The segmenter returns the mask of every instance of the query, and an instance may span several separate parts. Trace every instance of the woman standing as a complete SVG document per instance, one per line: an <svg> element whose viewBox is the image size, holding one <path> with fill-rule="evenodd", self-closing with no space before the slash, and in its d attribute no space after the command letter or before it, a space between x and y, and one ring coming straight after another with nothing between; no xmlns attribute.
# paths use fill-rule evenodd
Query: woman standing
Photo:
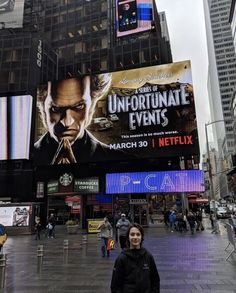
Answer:
<svg viewBox="0 0 236 293"><path fill-rule="evenodd" d="M160 279L155 263L153 256L146 249L142 247L142 243L144 239L144 231L142 227L138 224L132 224L129 228L127 235L127 240L128 248L125 248L117 258L114 266L111 284L111 293L160 293Z"/></svg>
<svg viewBox="0 0 236 293"><path fill-rule="evenodd" d="M104 219L98 227L99 230L100 228L101 234L101 239L102 243L101 248L102 252L102 256L105 257L107 252L107 257L111 256L110 255L110 250L107 249L108 240L111 238L112 238L112 227L110 223L109 222L107 217L104 218Z"/></svg>

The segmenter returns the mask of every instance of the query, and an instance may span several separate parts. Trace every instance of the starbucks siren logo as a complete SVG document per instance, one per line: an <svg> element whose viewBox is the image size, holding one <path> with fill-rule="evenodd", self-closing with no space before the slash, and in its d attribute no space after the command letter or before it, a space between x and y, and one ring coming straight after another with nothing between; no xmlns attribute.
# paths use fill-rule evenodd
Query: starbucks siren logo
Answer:
<svg viewBox="0 0 236 293"><path fill-rule="evenodd" d="M73 180L73 176L72 174L64 173L61 177L60 175L59 181L61 184L61 185L65 186L69 186Z"/></svg>

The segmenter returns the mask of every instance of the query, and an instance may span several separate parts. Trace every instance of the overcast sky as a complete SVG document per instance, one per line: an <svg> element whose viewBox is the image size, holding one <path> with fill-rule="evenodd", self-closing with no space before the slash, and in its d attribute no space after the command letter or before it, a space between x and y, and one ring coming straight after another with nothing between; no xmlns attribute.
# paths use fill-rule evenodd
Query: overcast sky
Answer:
<svg viewBox="0 0 236 293"><path fill-rule="evenodd" d="M198 125L199 141L200 142L201 154L206 151L205 142L205 131L204 124L211 121L210 114L207 90L207 76L208 64L204 17L203 4L203 0L156 0L157 7L159 12L165 11L166 15L170 38L173 60L175 62L185 60L191 60L194 91Z"/></svg>

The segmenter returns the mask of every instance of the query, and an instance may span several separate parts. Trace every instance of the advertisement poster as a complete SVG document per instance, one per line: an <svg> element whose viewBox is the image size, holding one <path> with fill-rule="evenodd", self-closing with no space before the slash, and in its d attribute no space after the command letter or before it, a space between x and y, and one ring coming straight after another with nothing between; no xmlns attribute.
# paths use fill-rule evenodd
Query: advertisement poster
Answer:
<svg viewBox="0 0 236 293"><path fill-rule="evenodd" d="M63 164L104 161L167 157L176 156L199 155L199 148L197 127L190 61L176 63L97 75L92 77L86 76L81 79L73 78L52 83L50 82L39 90L38 99L37 131L36 135L34 156L36 165Z"/></svg>
<svg viewBox="0 0 236 293"><path fill-rule="evenodd" d="M98 229L99 226L103 220L104 219L87 219L88 225L88 233L99 233L100 231L100 229Z"/></svg>
<svg viewBox="0 0 236 293"><path fill-rule="evenodd" d="M25 0L14 0L16 1L10 0L4 0L0 1L0 29L11 28L18 28L22 27L23 23L24 4Z"/></svg>
<svg viewBox="0 0 236 293"><path fill-rule="evenodd" d="M30 206L25 206L7 207L8 206L0 207L0 214L1 224L3 224L5 226L15 226L19 227L24 226L29 226L29 220Z"/></svg>
<svg viewBox="0 0 236 293"><path fill-rule="evenodd" d="M31 129L32 107L32 96L28 95L24 95L21 96L0 97L0 127L2 134L2 139L0 147L0 160L4 160L25 159L29 159L30 137Z"/></svg>
<svg viewBox="0 0 236 293"><path fill-rule="evenodd" d="M151 30L153 17L153 0L116 0L116 25L117 37L120 37L129 35L149 30Z"/></svg>

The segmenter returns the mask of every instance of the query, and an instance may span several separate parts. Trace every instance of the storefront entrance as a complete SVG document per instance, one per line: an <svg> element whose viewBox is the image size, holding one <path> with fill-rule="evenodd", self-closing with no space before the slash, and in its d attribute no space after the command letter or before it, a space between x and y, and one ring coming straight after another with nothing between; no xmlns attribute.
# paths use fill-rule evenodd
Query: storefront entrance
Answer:
<svg viewBox="0 0 236 293"><path fill-rule="evenodd" d="M138 203L132 203L132 200L130 203L130 207L131 221L139 224L143 226L147 226L148 224L148 204Z"/></svg>

